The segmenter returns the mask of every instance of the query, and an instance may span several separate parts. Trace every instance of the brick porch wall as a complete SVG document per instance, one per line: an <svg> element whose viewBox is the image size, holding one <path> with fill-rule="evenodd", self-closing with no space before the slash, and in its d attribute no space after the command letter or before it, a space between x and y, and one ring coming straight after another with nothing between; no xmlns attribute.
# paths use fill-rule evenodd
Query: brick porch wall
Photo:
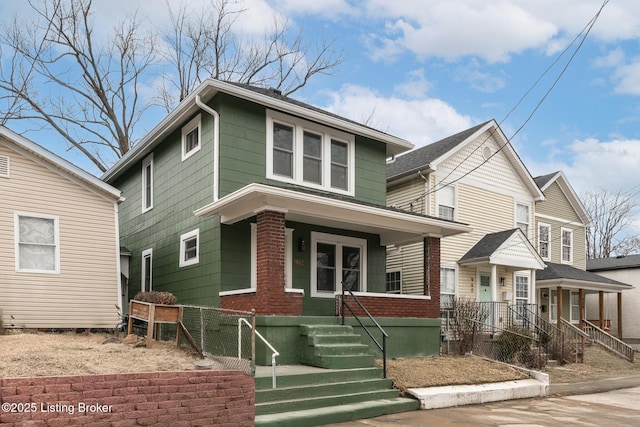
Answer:
<svg viewBox="0 0 640 427"><path fill-rule="evenodd" d="M221 296L221 308L248 311L255 308L257 315L302 315L302 294L285 292L285 214L281 212L265 210L257 214L257 281L255 293L229 295Z"/></svg>
<svg viewBox="0 0 640 427"><path fill-rule="evenodd" d="M431 301L426 299L419 299L385 296L365 295L359 294L356 296L373 317L402 318L440 318L439 306L436 314L432 309L433 305ZM346 295L346 301L359 317L367 316L350 295ZM336 315L341 315L341 308L342 294L336 297ZM351 316L351 312L345 308L345 316Z"/></svg>
<svg viewBox="0 0 640 427"><path fill-rule="evenodd" d="M210 425L234 427L239 426L253 426L255 418L255 391L254 378L239 371L181 371L119 374L21 378L0 378L0 424L9 427L28 425L48 427L59 427L73 425L96 427L107 426L120 427L141 425L152 426L199 426Z"/></svg>

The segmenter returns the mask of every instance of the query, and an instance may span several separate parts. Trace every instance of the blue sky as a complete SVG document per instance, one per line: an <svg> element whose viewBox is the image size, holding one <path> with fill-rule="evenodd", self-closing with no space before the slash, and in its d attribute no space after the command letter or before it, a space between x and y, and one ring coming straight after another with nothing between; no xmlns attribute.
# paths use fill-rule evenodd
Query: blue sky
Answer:
<svg viewBox="0 0 640 427"><path fill-rule="evenodd" d="M258 35L273 22L273 16L287 17L294 27L301 28L309 39L334 39L344 52L344 63L330 76L319 76L293 97L355 120L370 118L370 124L382 130L407 139L419 147L493 118L500 122L508 138L521 126L569 59L567 54L523 103L503 122L504 117L557 56L593 17L603 4L602 0L401 0L328 0L313 2L298 0L245 0L246 10L236 26L245 36ZM562 169L578 194L598 186L628 192L640 191L640 74L640 2L636 0L611 0L604 8L590 35L561 79L537 112L521 131L513 137L512 143L534 177ZM165 9L150 0L94 0L98 27L108 28L136 9L151 22L160 24L167 19ZM44 145L73 162L82 162L79 157L54 140ZM24 4L0 4L0 15L28 11ZM146 126L149 130L160 118L149 116ZM36 135L25 135L38 143L44 142ZM208 1L191 0L195 8Z"/></svg>

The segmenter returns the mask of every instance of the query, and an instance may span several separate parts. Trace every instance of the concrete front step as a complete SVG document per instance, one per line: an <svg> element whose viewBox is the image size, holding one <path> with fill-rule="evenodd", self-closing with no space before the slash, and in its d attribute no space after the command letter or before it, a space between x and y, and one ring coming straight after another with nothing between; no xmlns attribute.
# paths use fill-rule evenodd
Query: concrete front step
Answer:
<svg viewBox="0 0 640 427"><path fill-rule="evenodd" d="M303 338L303 345L301 355L301 363L329 369L343 369L375 366L373 357L369 352L369 346L360 342L360 335L354 334L352 326L347 325L300 325L300 334Z"/></svg>
<svg viewBox="0 0 640 427"><path fill-rule="evenodd" d="M266 427L270 427L274 426L285 427L315 426L380 416L382 415L415 410L419 408L419 402L413 399L403 398L398 397L391 399L380 399L363 402L350 403L334 406L319 408L292 411L273 414L257 415L255 421L255 426Z"/></svg>
<svg viewBox="0 0 640 427"><path fill-rule="evenodd" d="M379 390L370 390L359 392L353 392L349 394L344 394L320 396L311 398L303 398L286 400L282 400L271 402L255 403L255 415L262 415L319 408L337 406L352 403L384 399L393 399L398 397L398 391L394 389L381 389ZM305 395L303 392L297 395Z"/></svg>
<svg viewBox="0 0 640 427"><path fill-rule="evenodd" d="M256 404L263 403L300 398L302 396L309 398L328 396L347 395L349 394L382 389L390 390L392 386L391 380L379 378L380 379L367 379L344 382L331 382L302 386L298 386L270 389L256 390L255 395ZM397 396L397 390L393 390Z"/></svg>
<svg viewBox="0 0 640 427"><path fill-rule="evenodd" d="M305 336L323 335L346 334L353 334L353 328L348 325L300 325L300 335Z"/></svg>
<svg viewBox="0 0 640 427"><path fill-rule="evenodd" d="M318 384L327 383L346 382L360 380L377 379L381 379L383 375L381 368L376 367L344 370L331 370L315 368L304 368L312 370L314 372L294 373L288 372L290 367L282 367L280 365L277 369L277 388L310 385L314 386ZM272 381L270 367L266 371L269 375L262 376L255 379L256 391L266 389L271 389L272 385Z"/></svg>
<svg viewBox="0 0 640 427"><path fill-rule="evenodd" d="M306 357L301 360L301 363L329 369L349 369L356 368L373 367L375 364L374 359L372 355L316 355L312 357Z"/></svg>
<svg viewBox="0 0 640 427"><path fill-rule="evenodd" d="M319 334L315 335L308 335L306 341L309 345L334 344L347 344L352 343L359 344L361 341L361 337L356 334L350 334L347 333L343 334L331 334L323 335Z"/></svg>
<svg viewBox="0 0 640 427"><path fill-rule="evenodd" d="M305 352L309 355L361 355L368 354L369 346L361 343L333 343L329 344L320 344L310 345L305 348Z"/></svg>

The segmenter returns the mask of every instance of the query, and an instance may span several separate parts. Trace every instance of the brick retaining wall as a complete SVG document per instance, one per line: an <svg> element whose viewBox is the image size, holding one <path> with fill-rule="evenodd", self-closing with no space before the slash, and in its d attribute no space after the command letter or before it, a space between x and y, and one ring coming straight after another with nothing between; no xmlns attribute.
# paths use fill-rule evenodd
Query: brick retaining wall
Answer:
<svg viewBox="0 0 640 427"><path fill-rule="evenodd" d="M54 427L76 425L95 427L156 426L253 426L255 417L255 386L253 377L237 371L181 371L177 372L161 372L50 377L12 378L0 379L0 424L7 427L30 426Z"/></svg>

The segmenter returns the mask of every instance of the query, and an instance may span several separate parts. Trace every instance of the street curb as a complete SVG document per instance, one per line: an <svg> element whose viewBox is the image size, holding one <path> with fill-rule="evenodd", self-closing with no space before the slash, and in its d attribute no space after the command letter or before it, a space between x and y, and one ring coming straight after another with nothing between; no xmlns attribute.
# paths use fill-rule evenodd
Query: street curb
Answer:
<svg viewBox="0 0 640 427"><path fill-rule="evenodd" d="M634 376L612 378L605 378L581 382L550 384L548 396L553 397L598 393L640 386L640 375L636 375Z"/></svg>

